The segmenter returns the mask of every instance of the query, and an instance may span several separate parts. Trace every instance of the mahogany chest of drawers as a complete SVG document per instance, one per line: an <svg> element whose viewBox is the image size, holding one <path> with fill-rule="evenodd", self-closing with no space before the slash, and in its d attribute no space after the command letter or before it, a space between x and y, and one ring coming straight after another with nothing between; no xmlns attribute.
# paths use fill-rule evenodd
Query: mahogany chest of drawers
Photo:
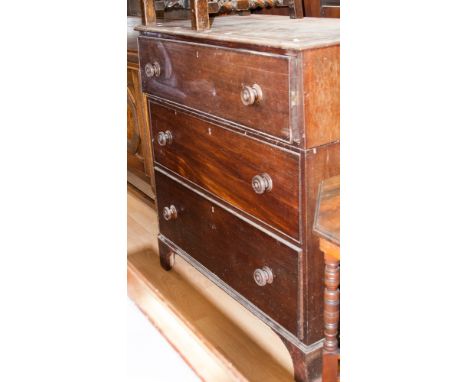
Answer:
<svg viewBox="0 0 468 382"><path fill-rule="evenodd" d="M339 20L303 19L259 15L244 17L235 16L216 18L210 31L200 32L191 31L189 21L174 21L139 27L139 58L143 93L147 95L153 147L157 205L160 228L158 240L162 267L171 269L175 255L181 256L276 331L293 357L296 379L306 381L320 378L323 337L323 257L318 248L318 238L311 232L318 187L321 180L339 174Z"/></svg>

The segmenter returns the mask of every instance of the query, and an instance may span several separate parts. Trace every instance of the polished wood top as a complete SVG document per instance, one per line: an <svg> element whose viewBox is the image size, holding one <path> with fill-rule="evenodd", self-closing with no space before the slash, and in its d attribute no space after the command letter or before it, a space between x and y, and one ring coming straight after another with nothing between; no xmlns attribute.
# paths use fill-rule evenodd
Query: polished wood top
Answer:
<svg viewBox="0 0 468 382"><path fill-rule="evenodd" d="M336 176L322 181L319 187L319 191L313 229L319 236L326 239L339 246L340 244L340 176Z"/></svg>
<svg viewBox="0 0 468 382"><path fill-rule="evenodd" d="M301 50L335 45L339 45L340 39L340 19L314 18L291 19L285 16L267 15L251 15L249 16L228 16L214 18L211 29L203 31L192 30L190 20L159 21L152 25L138 25L135 30L150 32L164 33L208 40L242 43L285 49Z"/></svg>

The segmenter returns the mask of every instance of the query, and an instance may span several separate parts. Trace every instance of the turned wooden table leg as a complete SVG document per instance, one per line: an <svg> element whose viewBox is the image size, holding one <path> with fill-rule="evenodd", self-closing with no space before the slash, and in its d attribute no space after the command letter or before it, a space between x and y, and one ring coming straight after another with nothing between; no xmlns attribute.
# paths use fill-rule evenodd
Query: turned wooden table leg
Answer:
<svg viewBox="0 0 468 382"><path fill-rule="evenodd" d="M323 382L336 382L338 375L338 361L339 353L337 336L338 332L340 305L340 293L339 289L340 279L340 262L335 257L325 254L325 281L324 304L324 313L325 339L323 351Z"/></svg>

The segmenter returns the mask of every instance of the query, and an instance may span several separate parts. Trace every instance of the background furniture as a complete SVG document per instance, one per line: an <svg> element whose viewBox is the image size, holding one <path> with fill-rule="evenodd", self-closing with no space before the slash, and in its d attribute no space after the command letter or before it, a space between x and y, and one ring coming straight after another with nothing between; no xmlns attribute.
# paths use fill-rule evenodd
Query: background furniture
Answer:
<svg viewBox="0 0 468 382"><path fill-rule="evenodd" d="M255 14L291 15L295 18L306 17L319 17L340 18L340 0L298 0L291 2L284 0L262 0L246 1L247 7L244 6L241 0L236 2L226 1L210 1L208 7L209 13L217 13L217 8L225 13L240 8ZM187 0L177 0L165 1L159 0L155 2L155 14L158 13L158 19L190 18L190 2ZM127 14L134 16L142 16L142 12L140 2L143 0L127 0ZM221 6L216 7L214 3L219 3ZM180 4L184 4L183 8Z"/></svg>
<svg viewBox="0 0 468 382"><path fill-rule="evenodd" d="M127 16L131 16L138 17L141 19L142 15L142 0L127 0Z"/></svg>
<svg viewBox="0 0 468 382"><path fill-rule="evenodd" d="M338 337L339 329L340 297L339 283L340 283L340 177L336 176L321 182L319 191L314 226L314 232L320 236L320 249L323 251L325 260L325 278L324 308L325 340L323 351L323 382L336 382L339 378L339 345Z"/></svg>
<svg viewBox="0 0 468 382"><path fill-rule="evenodd" d="M190 0L183 9L190 9L189 17L190 17L193 30L201 31L209 29L215 15L222 15L237 14L245 16L250 15L250 13L280 15L289 14L289 17L295 19L304 17L304 12L302 0L241 0L229 1L215 0L211 1L207 0ZM176 11L181 9L181 4L185 4L184 0L172 1L164 1L142 0L143 6L142 13L144 24L148 26L156 24L156 20L161 21L165 19L170 19L171 17L166 18L165 10L171 9L172 4L177 3ZM130 11L132 7L127 3L127 10Z"/></svg>
<svg viewBox="0 0 468 382"><path fill-rule="evenodd" d="M336 18L340 18L340 0L303 0L304 11L305 17L321 17Z"/></svg>
<svg viewBox="0 0 468 382"><path fill-rule="evenodd" d="M312 381L322 375L323 256L312 228L318 185L321 180L339 174L339 21L314 19L291 20L286 17L253 15L246 17L231 16L216 18L208 32L193 31L189 20L165 22L138 27L142 88L148 98L155 165L159 227L159 253L162 267L168 271L173 267L176 253L273 329L285 344L293 358L296 381Z"/></svg>
<svg viewBox="0 0 468 382"><path fill-rule="evenodd" d="M153 169L150 136L147 117L146 97L141 90L139 72L137 38L138 33L133 30L136 24L141 24L141 18L137 17L127 17L127 180L150 197L154 199L154 173Z"/></svg>

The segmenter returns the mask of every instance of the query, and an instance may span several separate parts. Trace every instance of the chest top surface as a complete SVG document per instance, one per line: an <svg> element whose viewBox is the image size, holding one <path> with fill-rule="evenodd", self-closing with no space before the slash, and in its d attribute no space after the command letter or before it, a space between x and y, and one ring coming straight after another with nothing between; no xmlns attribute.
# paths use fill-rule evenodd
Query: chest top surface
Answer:
<svg viewBox="0 0 468 382"><path fill-rule="evenodd" d="M318 18L289 19L290 17L270 15L251 15L249 16L228 16L214 18L211 29L204 31L195 31L191 29L190 20L160 21L153 25L142 25L135 27L137 31L159 33L231 43L245 43L283 49L300 50L318 48L336 45L340 43L340 19Z"/></svg>

